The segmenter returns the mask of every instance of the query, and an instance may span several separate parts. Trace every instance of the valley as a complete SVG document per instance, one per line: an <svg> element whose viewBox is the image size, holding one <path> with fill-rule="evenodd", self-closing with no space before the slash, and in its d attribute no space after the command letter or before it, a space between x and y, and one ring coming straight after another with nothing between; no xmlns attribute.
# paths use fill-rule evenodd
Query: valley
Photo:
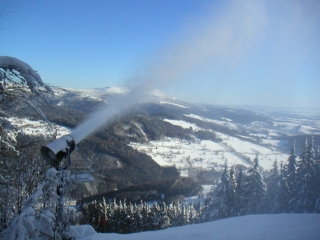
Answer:
<svg viewBox="0 0 320 240"><path fill-rule="evenodd" d="M150 98L125 113L109 124L79 143L72 157L77 160L82 159L89 159L94 162L93 166L95 182L78 184L76 198L88 196L123 188L134 185L174 177L190 177L197 181L208 184L217 181L226 160L229 166L250 168L255 155L259 157L261 170L269 171L272 167L275 160L283 164L287 161L291 149L296 141L298 155L302 144L306 138L310 141L313 137L316 146L320 144L320 118L318 112L301 113L297 111L284 111L243 107L219 106L187 103L176 98L162 93L158 91L150 92ZM36 114L25 110L21 106L17 109L8 112L0 118L7 123L8 132L12 139L20 133L31 136L42 136L46 139L58 138L69 133L83 120L93 114L94 109L106 107L110 99L124 95L128 90L116 87L108 88L83 90L65 89L60 87L56 87L49 106L44 106L43 111L51 123L51 127ZM177 173L168 173L167 167L176 169Z"/></svg>

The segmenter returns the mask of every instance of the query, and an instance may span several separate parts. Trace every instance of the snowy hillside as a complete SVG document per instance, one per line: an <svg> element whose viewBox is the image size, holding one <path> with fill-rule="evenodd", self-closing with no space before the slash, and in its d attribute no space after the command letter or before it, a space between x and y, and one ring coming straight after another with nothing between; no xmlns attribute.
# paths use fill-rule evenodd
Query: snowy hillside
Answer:
<svg viewBox="0 0 320 240"><path fill-rule="evenodd" d="M35 136L42 136L49 137L51 134L56 133L57 137L58 138L65 135L69 134L71 130L69 128L55 124L52 124L51 129L49 127L43 120L31 120L27 118L11 117L8 118L0 117L0 120L6 120L10 122L11 126L11 128L6 130L12 137L13 140L18 133L22 133L26 135Z"/></svg>
<svg viewBox="0 0 320 240"><path fill-rule="evenodd" d="M244 165L245 167L249 167L251 163L248 159L253 159L258 154L260 158L262 167L267 170L271 169L273 163L275 159L285 162L289 155L282 152L273 146L263 146L235 137L230 136L226 134L215 132L218 137L223 141L219 142L215 142L208 140L197 140L192 142L181 139L166 138L160 141L151 141L146 144L136 143L129 144L136 149L144 152L153 158L161 166L175 165L177 169L184 170L191 168L195 168L206 169L211 168L220 169L226 160L232 165ZM169 123L180 126L183 128L192 128L195 132L200 130L207 131L202 129L195 124L180 120L174 120L164 119Z"/></svg>
<svg viewBox="0 0 320 240"><path fill-rule="evenodd" d="M241 165L248 167L252 164L252 160L258 153L260 160L260 166L267 170L271 168L274 160L285 162L288 156L296 136L309 135L316 135L320 133L320 118L317 113L299 114L299 112L281 113L275 111L251 111L244 108L204 106L187 103L158 91L153 91L150 95L150 101L154 103L147 109L142 109L149 114L161 114L166 116L163 120L173 125L192 130L196 132L200 131L214 133L220 141L204 140L196 137L194 141L165 137L158 141L149 141L142 126L139 130L145 138L143 142L131 141L130 146L148 155L161 166L176 166L184 176L188 169L214 169L219 170L225 161L228 160L229 165ZM69 109L79 110L86 113L93 111L100 103L107 104L108 100L114 96L119 96L127 93L128 89L116 87L77 90L58 87L51 87L55 95L52 104ZM12 117L6 119L14 126L27 134L44 134L45 125L38 121L34 121L23 118ZM58 124L53 124L58 137L69 133L71 129L66 128ZM128 132L128 137L132 136Z"/></svg>
<svg viewBox="0 0 320 240"><path fill-rule="evenodd" d="M129 145L149 155L161 166L175 165L182 172L191 168L204 169L211 168L220 169L226 159L230 165L236 165L240 164L247 167L252 164L251 160L257 155L259 155L260 161L260 166L267 170L271 169L272 165L275 160L279 162L285 162L288 158L290 150L293 145L292 139L300 135L312 135L320 133L320 119L318 115L308 117L297 114L284 114L282 117L279 113L255 112L248 112L247 110L232 108L197 108L188 107L175 103L173 99L172 102L159 102L162 104L171 105L181 112L181 108L188 109L180 116L181 120L173 119L163 119L173 125L179 126L185 129L191 129L195 132L201 131L206 132L213 132L222 141L215 141L196 139L190 142L182 139L164 138L160 141L151 141L146 144L133 142ZM191 113L196 111L198 114Z"/></svg>
<svg viewBox="0 0 320 240"><path fill-rule="evenodd" d="M274 239L281 240L303 240L309 240L319 239L320 233L320 214L272 214L268 215L251 215L239 217L235 217L216 221L167 229L159 231L153 231L129 234L110 234L95 233L91 226L81 226L73 228L77 235L77 240L99 240L112 239L116 240L125 239L127 240L132 239L148 240L165 239L200 239L204 240L219 239L223 240L227 239L246 240L257 240L255 239L266 240Z"/></svg>
<svg viewBox="0 0 320 240"><path fill-rule="evenodd" d="M63 105L65 101L71 100L75 101L76 100L80 100L87 99L95 101L100 101L105 102L109 96L126 93L127 91L125 88L115 87L98 88L92 89L74 89L57 87L53 87L54 95L55 93L55 98L59 100L58 105Z"/></svg>

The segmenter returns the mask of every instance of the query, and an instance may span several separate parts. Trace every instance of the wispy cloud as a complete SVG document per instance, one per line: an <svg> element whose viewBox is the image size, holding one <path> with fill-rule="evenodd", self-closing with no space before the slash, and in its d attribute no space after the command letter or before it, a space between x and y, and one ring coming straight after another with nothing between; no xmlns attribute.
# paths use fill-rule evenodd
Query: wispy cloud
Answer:
<svg viewBox="0 0 320 240"><path fill-rule="evenodd" d="M248 0L250 1L226 1L225 5L217 11L214 5L208 6L210 8L204 15L196 19L182 30L178 30L180 34L171 44L164 49L153 56L145 66L143 74L139 77L135 76L131 80L140 82L139 87L143 86L148 89L151 88L165 86L175 81L194 69L205 66L210 67L217 63L236 64L246 52L259 38L262 34L267 22L267 14L265 5L263 1Z"/></svg>

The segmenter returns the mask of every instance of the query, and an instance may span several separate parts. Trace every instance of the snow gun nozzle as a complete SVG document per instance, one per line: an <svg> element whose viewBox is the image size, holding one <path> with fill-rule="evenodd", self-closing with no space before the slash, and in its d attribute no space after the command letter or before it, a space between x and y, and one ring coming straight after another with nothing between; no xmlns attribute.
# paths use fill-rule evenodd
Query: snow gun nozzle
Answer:
<svg viewBox="0 0 320 240"><path fill-rule="evenodd" d="M73 139L70 135L65 135L53 141L47 145L41 147L41 154L47 163L53 167L58 168L59 165L62 160L67 157L68 153L70 154L74 150L75 146L75 143Z"/></svg>

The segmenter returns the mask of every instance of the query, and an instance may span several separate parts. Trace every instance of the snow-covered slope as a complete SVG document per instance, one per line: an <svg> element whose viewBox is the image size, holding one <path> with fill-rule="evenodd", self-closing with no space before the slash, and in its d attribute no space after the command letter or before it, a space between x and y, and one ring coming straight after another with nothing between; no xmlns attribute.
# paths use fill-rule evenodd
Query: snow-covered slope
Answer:
<svg viewBox="0 0 320 240"><path fill-rule="evenodd" d="M180 119L164 119L167 123L197 132L213 132L222 141L215 141L195 139L195 141L185 141L181 139L164 138L160 141L151 141L146 144L142 143L131 143L130 146L149 155L159 164L163 166L174 165L183 173L187 169L193 168L202 169L215 168L216 170L221 168L225 161L228 160L229 165L236 165L240 164L246 167L250 166L255 156L258 155L260 160L260 166L267 170L271 169L275 160L285 163L289 156L290 148L294 146L292 139L301 135L315 135L320 133L320 117L317 115L305 116L301 116L297 113L288 115L275 114L264 112L255 112L246 110L227 107L213 108L201 108L189 107L180 115ZM165 104L176 107L177 111L181 111L184 106L180 104L165 102Z"/></svg>
<svg viewBox="0 0 320 240"><path fill-rule="evenodd" d="M320 233L320 214L271 214L269 215L250 215L246 216L229 218L216 221L199 224L171 228L159 231L153 231L129 234L112 234L94 233L94 232L91 226L87 226L73 227L73 231L77 233L77 240L99 240L112 239L116 240L125 239L154 240L159 239L167 240L171 239L210 240L215 239L224 240L228 239L243 240L269 240L273 239L282 240L312 240L319 239Z"/></svg>
<svg viewBox="0 0 320 240"><path fill-rule="evenodd" d="M37 120L38 121L28 119L26 118L12 117L6 118L0 117L0 120L4 119L10 122L11 126L12 126L11 129L7 129L12 135L16 135L20 132L27 135L31 135L35 136L39 135L44 136L48 136L54 133L56 133L58 138L62 136L66 135L71 132L71 129L70 129L66 127L55 124L52 124L51 129L49 127L46 122Z"/></svg>
<svg viewBox="0 0 320 240"><path fill-rule="evenodd" d="M120 94L123 94L127 92L127 89L119 87L108 87L104 88L86 89L74 89L58 87L52 87L56 99L60 100L61 101L57 104L59 105L63 105L63 102L69 100L74 100L72 101L87 99L95 101L102 101L102 102L106 101L108 97Z"/></svg>
<svg viewBox="0 0 320 240"><path fill-rule="evenodd" d="M153 105L143 110L150 114L159 114L164 115L163 120L173 125L194 131L210 132L215 134L220 141L204 140L197 138L193 141L165 137L159 141L148 141L147 133L140 126L141 136L145 136L145 143L130 142L130 146L149 155L159 164L163 166L174 165L183 173L188 169L207 169L211 168L220 169L227 159L229 165L238 164L249 167L253 158L259 154L260 166L266 169L271 169L274 160L286 162L295 137L302 135L320 135L320 116L314 113L310 115L295 113L282 114L278 112L251 111L243 108L196 105L190 104L158 91L154 91L149 94ZM55 95L53 102L59 106L64 106L68 109L76 109L85 113L93 111L95 107L101 103L107 103L109 98L127 93L128 89L116 87L78 90L52 87ZM44 125L40 122L11 117L7 119L12 125L28 134L42 134ZM68 133L71 130L55 124L59 137Z"/></svg>
<svg viewBox="0 0 320 240"><path fill-rule="evenodd" d="M142 143L131 143L130 146L149 155L161 166L169 166L174 165L181 171L192 168L203 169L213 168L217 169L221 169L226 159L230 165L242 165L246 167L250 167L252 159L259 154L260 164L266 170L270 170L275 159L285 162L288 158L289 155L278 150L274 147L269 147L247 141L242 138L233 137L223 133L215 132L215 134L223 141L216 142L208 140L204 140L188 141L181 139L165 138L159 141L151 141L146 144ZM191 128L195 131L206 131L195 124L180 120L174 120L164 119L169 123L180 126L184 128Z"/></svg>

